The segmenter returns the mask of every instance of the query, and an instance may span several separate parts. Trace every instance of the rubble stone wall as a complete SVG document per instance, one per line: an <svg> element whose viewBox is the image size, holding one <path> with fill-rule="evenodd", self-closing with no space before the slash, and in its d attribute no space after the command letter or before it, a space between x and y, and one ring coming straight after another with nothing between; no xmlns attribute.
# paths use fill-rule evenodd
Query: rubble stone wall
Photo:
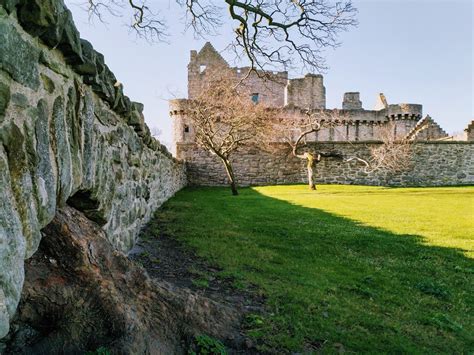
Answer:
<svg viewBox="0 0 474 355"><path fill-rule="evenodd" d="M445 142L417 142L413 149L413 162L411 170L398 174L390 174L377 172L366 173L363 164L354 161L347 163L335 158L325 158L314 168L317 183L344 184L380 185L389 186L433 186L474 184L474 142ZM283 144L275 144L275 149L270 151L262 150L256 147L236 152L233 157L234 169L238 183L242 186L253 185L307 183L305 161L294 157L289 149ZM203 185L214 186L227 184L227 179L225 171L220 161L194 144L177 144L177 155L186 161L189 183L195 185ZM311 150L340 152L344 157L357 156L367 159L370 155L370 149L380 144L376 142L328 142L315 144Z"/></svg>
<svg viewBox="0 0 474 355"><path fill-rule="evenodd" d="M24 260L35 254L42 236L41 230L50 223L59 208L67 204L74 207L99 224L114 247L126 253L132 246L140 229L150 218L154 210L186 184L185 167L151 136L142 114L143 105L131 102L123 93L122 87L105 64L103 56L94 50L89 42L80 39L69 12L61 0L0 0L0 339L7 334L10 320L16 309L24 281Z"/></svg>

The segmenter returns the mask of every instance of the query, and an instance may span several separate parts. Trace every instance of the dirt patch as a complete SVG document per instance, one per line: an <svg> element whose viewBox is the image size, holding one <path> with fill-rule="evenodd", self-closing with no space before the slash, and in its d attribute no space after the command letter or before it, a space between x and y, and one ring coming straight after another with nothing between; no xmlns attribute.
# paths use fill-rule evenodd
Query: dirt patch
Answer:
<svg viewBox="0 0 474 355"><path fill-rule="evenodd" d="M82 354L104 346L114 354L185 354L199 343L196 339L220 345L215 339L221 340L232 354L256 354L255 345L245 336L241 326L245 314L258 309L263 304L245 292L239 292L231 287L232 280L212 278L214 270L170 238L159 237L136 246L139 253L131 253L134 261L114 249L99 226L77 210L66 206L58 211L52 222L42 231L44 235L37 253L25 263L25 282L20 305L9 335L0 342L0 351L9 354ZM193 282L196 273L204 277L204 271L209 278L208 287L204 288Z"/></svg>
<svg viewBox="0 0 474 355"><path fill-rule="evenodd" d="M240 331L242 337L246 338L243 324L247 314L259 314L264 312L265 298L256 286L249 285L243 286L234 278L222 276L222 269L197 256L193 250L182 242L163 232L165 226L155 219L142 231L141 236L135 247L129 252L129 258L142 265L147 271L150 277L155 280L168 282L176 288L188 289L199 295L238 310L242 315ZM254 351L248 352L257 345L250 339L246 339L246 346L245 353L257 353Z"/></svg>

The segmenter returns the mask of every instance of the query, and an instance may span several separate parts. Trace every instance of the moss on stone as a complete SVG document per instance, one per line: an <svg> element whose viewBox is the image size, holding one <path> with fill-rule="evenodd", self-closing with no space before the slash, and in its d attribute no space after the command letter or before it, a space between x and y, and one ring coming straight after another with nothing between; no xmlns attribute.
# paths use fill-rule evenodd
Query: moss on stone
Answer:
<svg viewBox="0 0 474 355"><path fill-rule="evenodd" d="M42 73L41 72L40 76L42 80L44 89L49 93L51 94L53 93L55 89L55 85L51 78L46 75Z"/></svg>

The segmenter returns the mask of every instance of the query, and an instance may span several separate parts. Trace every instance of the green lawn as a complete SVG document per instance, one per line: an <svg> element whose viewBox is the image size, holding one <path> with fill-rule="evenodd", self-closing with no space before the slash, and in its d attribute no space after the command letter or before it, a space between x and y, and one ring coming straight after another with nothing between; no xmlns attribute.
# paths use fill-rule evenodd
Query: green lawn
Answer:
<svg viewBox="0 0 474 355"><path fill-rule="evenodd" d="M249 317L248 333L280 351L312 349L330 353L339 351L408 353L474 353L474 187L426 188L393 188L354 186L320 186L317 192L307 190L306 186L291 185L240 189L241 195L234 198L226 188L189 188L180 192L163 206L157 217L163 221L168 232L197 250L198 254L223 268L223 274L235 276L237 286L255 284L267 297L268 313L263 317Z"/></svg>

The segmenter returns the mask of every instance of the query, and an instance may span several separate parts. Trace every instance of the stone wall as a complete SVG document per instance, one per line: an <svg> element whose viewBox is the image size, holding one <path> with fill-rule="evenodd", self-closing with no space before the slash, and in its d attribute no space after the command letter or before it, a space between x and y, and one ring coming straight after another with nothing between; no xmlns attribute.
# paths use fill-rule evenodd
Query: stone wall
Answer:
<svg viewBox="0 0 474 355"><path fill-rule="evenodd" d="M316 182L321 183L381 185L402 186L434 186L474 184L474 143L470 142L419 142L414 145L413 168L409 171L399 174L373 173L368 174L364 172L364 166L356 162L345 163L335 158L324 158L316 167ZM238 182L241 186L252 185L306 183L307 179L304 161L292 156L290 150L283 144L276 144L275 149L278 153L264 151L254 148L235 153L234 160L234 169ZM228 183L223 166L217 159L193 144L179 144L177 154L185 160L187 165L189 183L196 185L224 185ZM322 151L334 151L342 153L346 157L350 156L369 157L370 148L381 144L376 142L359 142L349 143L341 142L333 143L317 143L317 150Z"/></svg>
<svg viewBox="0 0 474 355"><path fill-rule="evenodd" d="M42 236L41 231L54 217L58 208L68 204L83 212L87 217L99 224L114 247L124 252L131 248L141 227L147 222L154 210L186 184L185 167L171 156L163 146L151 136L142 114L143 105L131 102L123 93L122 87L105 64L103 56L94 50L88 42L80 39L69 12L60 0L0 0L0 327L0 339L8 332L9 321L14 314L19 300L24 278L24 260L34 255Z"/></svg>

